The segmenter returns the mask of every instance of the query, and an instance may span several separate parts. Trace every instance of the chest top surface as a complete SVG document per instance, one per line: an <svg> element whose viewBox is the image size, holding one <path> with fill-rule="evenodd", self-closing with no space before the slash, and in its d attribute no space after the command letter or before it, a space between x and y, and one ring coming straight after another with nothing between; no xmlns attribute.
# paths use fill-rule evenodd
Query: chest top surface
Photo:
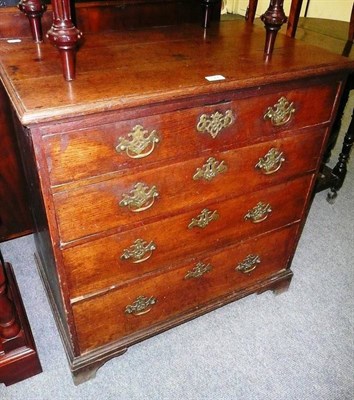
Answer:
<svg viewBox="0 0 354 400"><path fill-rule="evenodd" d="M77 80L66 83L62 78L61 66L57 62L57 52L49 43L35 44L29 38L15 43L4 39L0 41L0 75L21 122L27 125L108 111L121 110L125 108L176 101L190 97L258 87L265 85L333 73L354 70L353 61L287 37L280 34L271 59L265 59L263 50L265 33L263 28L248 25L241 21L227 21L213 26L206 31L196 25L188 25L113 33L87 35L77 57ZM225 79L210 81L205 77L220 75Z"/></svg>

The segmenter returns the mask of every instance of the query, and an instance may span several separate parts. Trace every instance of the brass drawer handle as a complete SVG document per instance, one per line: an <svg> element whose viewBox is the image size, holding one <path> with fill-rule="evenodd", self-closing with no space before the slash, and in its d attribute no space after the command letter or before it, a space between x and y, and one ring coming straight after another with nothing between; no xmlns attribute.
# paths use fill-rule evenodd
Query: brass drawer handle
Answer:
<svg viewBox="0 0 354 400"><path fill-rule="evenodd" d="M209 264L205 264L201 262L198 262L194 268L186 273L184 279L187 279L198 278L211 271L213 267Z"/></svg>
<svg viewBox="0 0 354 400"><path fill-rule="evenodd" d="M135 184L134 188L127 194L123 194L123 199L118 203L122 207L128 207L131 211L136 212L140 212L146 210L152 206L154 202L155 198L159 196L156 186L149 187L145 184L140 182Z"/></svg>
<svg viewBox="0 0 354 400"><path fill-rule="evenodd" d="M142 315L147 313L151 310L151 306L152 306L157 303L157 299L152 296L151 297L147 297L140 295L142 296L138 296L136 300L131 305L127 305L125 309L125 313L128 314L132 314L137 316Z"/></svg>
<svg viewBox="0 0 354 400"><path fill-rule="evenodd" d="M214 140L218 134L224 129L228 127L234 123L235 119L234 114L233 116L232 110L228 110L223 114L217 111L209 115L207 114L202 114L200 117L196 127L197 131L203 133L209 133Z"/></svg>
<svg viewBox="0 0 354 400"><path fill-rule="evenodd" d="M141 125L136 125L132 130L132 131L127 134L127 138L121 136L115 150L119 153L125 151L128 157L136 159L146 157L152 153L156 145L160 140L158 133L154 130L149 133L147 129L146 131Z"/></svg>
<svg viewBox="0 0 354 400"><path fill-rule="evenodd" d="M142 239L136 239L133 244L128 248L123 250L123 252L120 258L123 260L127 260L133 263L140 263L149 259L156 248L155 243L151 241L150 244Z"/></svg>
<svg viewBox="0 0 354 400"><path fill-rule="evenodd" d="M264 157L259 158L258 162L255 166L255 168L258 168L266 175L272 174L276 172L281 168L282 164L285 160L285 158L282 152L275 148L271 148Z"/></svg>
<svg viewBox="0 0 354 400"><path fill-rule="evenodd" d="M206 162L201 168L197 168L193 176L193 180L206 179L204 180L210 181L219 174L220 174L227 171L227 166L223 160L221 162L217 161L214 157L210 157Z"/></svg>
<svg viewBox="0 0 354 400"><path fill-rule="evenodd" d="M191 229L195 227L204 228L211 222L217 220L219 217L218 213L215 209L215 211L211 211L207 209L203 209L199 215L195 218L192 218L191 222L189 223L188 228Z"/></svg>
<svg viewBox="0 0 354 400"><path fill-rule="evenodd" d="M236 266L235 270L246 274L251 272L260 264L261 260L259 256L260 255L257 255L249 254L245 259Z"/></svg>
<svg viewBox="0 0 354 400"><path fill-rule="evenodd" d="M285 97L281 97L278 101L273 107L269 107L264 115L264 120L270 119L272 124L275 126L279 126L284 125L290 121L292 117L296 110L293 104L293 102L289 103L289 102Z"/></svg>
<svg viewBox="0 0 354 400"><path fill-rule="evenodd" d="M262 202L258 202L256 206L247 212L247 213L244 217L245 221L250 220L254 223L258 223L264 221L272 211L271 207L269 203L266 204Z"/></svg>

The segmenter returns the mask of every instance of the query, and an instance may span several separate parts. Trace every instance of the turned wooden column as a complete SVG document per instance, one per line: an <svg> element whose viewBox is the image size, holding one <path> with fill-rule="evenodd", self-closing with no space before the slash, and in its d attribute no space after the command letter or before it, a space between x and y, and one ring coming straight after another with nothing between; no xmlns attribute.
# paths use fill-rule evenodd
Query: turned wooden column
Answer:
<svg viewBox="0 0 354 400"><path fill-rule="evenodd" d="M261 17L261 19L264 23L266 31L266 39L264 51L266 55L270 55L273 51L274 45L276 38L278 32L282 25L287 21L287 17L286 17L284 12L283 7L284 0L270 0L270 4L267 10Z"/></svg>
<svg viewBox="0 0 354 400"><path fill-rule="evenodd" d="M246 22L253 24L255 18L257 6L258 4L258 0L250 0L246 11L245 18Z"/></svg>
<svg viewBox="0 0 354 400"><path fill-rule="evenodd" d="M46 5L42 4L41 0L21 0L18 5L18 7L28 18L33 39L36 42L41 42L43 39L41 20L42 16L46 9Z"/></svg>
<svg viewBox="0 0 354 400"><path fill-rule="evenodd" d="M208 26L209 26L212 15L215 6L220 4L217 3L220 3L221 0L201 0L201 3L204 9L203 16L203 26L205 30Z"/></svg>
<svg viewBox="0 0 354 400"><path fill-rule="evenodd" d="M339 191L343 184L347 173L347 165L350 156L351 150L354 144L354 110L353 108L352 113L351 121L347 132L344 137L342 148L337 163L332 171L333 182L328 193L327 198L328 202L332 204L337 196L337 192Z"/></svg>
<svg viewBox="0 0 354 400"><path fill-rule="evenodd" d="M47 37L54 46L58 48L62 64L64 78L68 81L75 79L75 64L77 47L79 39L82 37L82 33L76 28L72 21L71 15L70 0L52 0L53 16L53 23L51 29L47 32Z"/></svg>
<svg viewBox="0 0 354 400"><path fill-rule="evenodd" d="M16 337L20 330L20 326L16 319L15 309L12 302L8 296L8 292L7 281L4 269L4 264L2 259L0 259L0 339L8 339Z"/></svg>

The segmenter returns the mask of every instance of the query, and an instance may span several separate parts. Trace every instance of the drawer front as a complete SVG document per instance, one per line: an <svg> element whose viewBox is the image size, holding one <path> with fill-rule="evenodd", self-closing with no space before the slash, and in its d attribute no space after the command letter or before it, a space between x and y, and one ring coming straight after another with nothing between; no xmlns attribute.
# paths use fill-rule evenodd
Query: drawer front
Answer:
<svg viewBox="0 0 354 400"><path fill-rule="evenodd" d="M182 258L190 257L199 252L212 251L235 242L276 229L299 220L301 217L312 176L308 176L242 197L208 205L209 211L216 211L219 217L212 221L204 228L196 226L188 228L192 220L196 218L201 210L197 209L181 215L143 225L123 233L109 236L63 250L63 255L71 298L102 290L113 285L118 285L152 271L163 269L180 262ZM245 220L245 215L260 202L270 204L272 211L264 221L254 223L249 219ZM130 249L137 239L144 240L147 250L141 259L146 258L144 262L135 262L134 256L124 257L125 251ZM154 249L148 248L149 243L153 243ZM178 237L178 245L175 244Z"/></svg>
<svg viewBox="0 0 354 400"><path fill-rule="evenodd" d="M329 121L335 96L337 91L337 85L305 88L232 101L221 104L191 109L119 122L77 131L45 136L43 140L52 185L59 185L63 183L117 171L140 167L153 167L156 163L163 164L172 159L186 159L200 155L210 151L214 152L222 149L238 147L250 143L269 140L275 135L280 136L286 131L293 130ZM293 104L294 113L286 113L287 108L276 104L283 97ZM289 115L289 122L281 124L282 117L275 120L281 125L274 125L270 117L274 114L283 116L284 122ZM284 109L283 113L274 113L275 108ZM228 118L228 112L232 113L233 121ZM267 113L269 117L263 118Z"/></svg>
<svg viewBox="0 0 354 400"><path fill-rule="evenodd" d="M137 282L136 284L87 300L73 304L74 317L81 351L84 352L126 337L139 331L167 321L178 315L190 310L196 309L207 302L238 290L243 289L277 272L286 267L287 261L295 242L297 226L293 226L285 229L244 242L240 245L228 248L223 251L202 257L198 257L178 269L172 270L153 278Z"/></svg>
<svg viewBox="0 0 354 400"><path fill-rule="evenodd" d="M319 150L324 136L320 129L296 136L220 153L215 155L211 153L207 156L159 168L153 171L145 171L119 177L65 192L59 192L54 196L62 241L66 242L107 230L138 223L159 216L163 217L192 208L196 205L202 206L213 200L248 193L258 189L284 181L292 177L316 169ZM139 202L141 195L139 183L144 185L143 195L147 197L141 206Z"/></svg>

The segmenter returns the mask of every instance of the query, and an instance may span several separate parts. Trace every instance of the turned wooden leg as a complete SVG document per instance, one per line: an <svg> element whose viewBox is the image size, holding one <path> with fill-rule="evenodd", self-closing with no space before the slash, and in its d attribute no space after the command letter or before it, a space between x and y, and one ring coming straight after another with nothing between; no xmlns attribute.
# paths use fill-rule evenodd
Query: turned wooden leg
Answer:
<svg viewBox="0 0 354 400"><path fill-rule="evenodd" d="M33 40L38 43L42 41L43 39L41 20L42 16L46 9L46 5L42 4L41 0L21 0L19 4L18 3L18 8L26 15L29 21Z"/></svg>
<svg viewBox="0 0 354 400"><path fill-rule="evenodd" d="M201 0L202 6L204 7L203 20L203 26L205 30L208 26L209 26L213 11L215 6L220 2L222 2L219 0Z"/></svg>
<svg viewBox="0 0 354 400"><path fill-rule="evenodd" d="M261 20L264 22L266 31L266 39L264 51L266 55L272 54L277 34L282 25L287 21L287 17L286 17L284 12L283 7L284 0L270 0L270 5L266 12L261 16Z"/></svg>
<svg viewBox="0 0 354 400"><path fill-rule="evenodd" d="M70 0L52 0L53 14L53 23L51 29L47 32L47 37L54 46L58 48L62 64L64 78L68 81L75 79L75 68L76 54L78 42L82 35L82 34L74 25L71 18Z"/></svg>
<svg viewBox="0 0 354 400"><path fill-rule="evenodd" d="M258 2L258 0L250 0L246 11L245 18L246 22L253 24L255 18Z"/></svg>
<svg viewBox="0 0 354 400"><path fill-rule="evenodd" d="M342 149L337 163L333 169L332 174L334 177L333 183L327 196L328 202L333 203L337 195L338 190L342 187L346 176L347 170L347 165L352 147L354 143L354 110L353 108L351 121L347 132L344 138Z"/></svg>
<svg viewBox="0 0 354 400"><path fill-rule="evenodd" d="M286 35L290 37L295 37L296 32L300 15L303 0L292 0L291 4L291 8L289 14L289 18L287 28Z"/></svg>

